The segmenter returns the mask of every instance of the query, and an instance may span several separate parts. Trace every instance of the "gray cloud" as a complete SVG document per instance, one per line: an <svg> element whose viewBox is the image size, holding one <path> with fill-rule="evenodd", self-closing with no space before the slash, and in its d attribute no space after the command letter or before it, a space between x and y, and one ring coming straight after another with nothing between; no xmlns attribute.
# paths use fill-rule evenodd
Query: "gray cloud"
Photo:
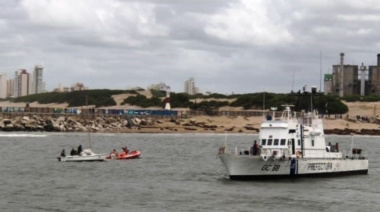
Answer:
<svg viewBox="0 0 380 212"><path fill-rule="evenodd" d="M154 0L125 1L117 0L24 0L12 1L0 0L1 11L0 16L0 70L13 77L15 69L26 68L30 73L36 63L44 66L44 77L49 91L61 83L68 86L75 82L82 82L91 88L100 88L123 89L135 86L145 87L162 81L171 86L174 91L183 92L183 82L190 77L194 77L197 85L203 92L207 91L223 93L240 93L259 92L263 90L274 92L287 92L293 87L299 90L304 84L320 86L320 53L322 53L322 73L329 73L333 64L339 63L339 52L345 52L347 64L358 64L375 65L380 42L377 38L379 33L380 7L370 0L358 1L329 1L325 0L315 1L297 0L293 1L207 0L183 0L179 1L163 0L158 1Z"/></svg>

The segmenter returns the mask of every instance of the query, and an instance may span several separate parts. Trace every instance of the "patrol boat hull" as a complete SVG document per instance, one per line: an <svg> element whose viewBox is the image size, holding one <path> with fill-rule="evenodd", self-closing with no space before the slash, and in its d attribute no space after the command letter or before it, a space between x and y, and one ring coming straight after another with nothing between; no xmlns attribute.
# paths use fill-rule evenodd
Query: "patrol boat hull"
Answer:
<svg viewBox="0 0 380 212"><path fill-rule="evenodd" d="M349 158L345 159L315 159L307 158L309 159L297 158L273 160L269 159L265 161L259 156L227 154L220 154L219 156L226 169L230 179L237 180L263 179L284 178L314 177L333 176L355 174L368 174L368 159L360 159L353 160Z"/></svg>

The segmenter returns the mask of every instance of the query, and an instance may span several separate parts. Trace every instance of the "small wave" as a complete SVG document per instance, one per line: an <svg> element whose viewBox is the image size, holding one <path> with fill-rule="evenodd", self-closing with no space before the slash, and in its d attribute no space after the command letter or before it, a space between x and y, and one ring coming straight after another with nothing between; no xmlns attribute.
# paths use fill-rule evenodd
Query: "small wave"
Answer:
<svg viewBox="0 0 380 212"><path fill-rule="evenodd" d="M0 137L47 137L47 135L43 135L29 134L0 134Z"/></svg>

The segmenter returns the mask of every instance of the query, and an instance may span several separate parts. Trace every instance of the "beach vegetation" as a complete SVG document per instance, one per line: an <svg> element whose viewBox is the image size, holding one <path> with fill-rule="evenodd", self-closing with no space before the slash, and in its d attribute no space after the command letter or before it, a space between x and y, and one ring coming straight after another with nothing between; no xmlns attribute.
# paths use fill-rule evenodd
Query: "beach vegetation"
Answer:
<svg viewBox="0 0 380 212"><path fill-rule="evenodd" d="M37 102L41 104L60 103L68 103L68 107L76 107L86 105L95 105L96 107L107 106L112 106L116 105L116 103L112 96L113 95L121 94L126 93L133 94L137 94L137 92L133 90L118 90L101 89L97 90L88 90L68 92L64 93L60 92L53 92L37 94L19 97L12 100L15 102Z"/></svg>

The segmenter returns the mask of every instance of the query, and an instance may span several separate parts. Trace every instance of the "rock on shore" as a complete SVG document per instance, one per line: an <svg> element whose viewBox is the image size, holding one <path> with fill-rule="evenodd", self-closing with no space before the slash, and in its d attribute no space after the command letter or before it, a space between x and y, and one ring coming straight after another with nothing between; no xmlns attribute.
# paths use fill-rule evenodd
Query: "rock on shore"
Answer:
<svg viewBox="0 0 380 212"><path fill-rule="evenodd" d="M3 114L0 118L0 131L35 131L58 132L86 132L137 133L223 133L227 132L232 133L240 133L257 134L263 117L245 117L239 116L235 117L221 116L197 116L189 118L175 117L150 117L134 118L123 116L96 116L89 118L84 118L81 116L62 116L57 114L51 115L29 115L17 116L13 114ZM360 122L354 123L341 119L324 119L325 134L329 134L348 135L352 134L369 135L380 135L379 125L374 123L362 123Z"/></svg>
<svg viewBox="0 0 380 212"><path fill-rule="evenodd" d="M250 132L255 133L260 130L249 125L242 127L228 127L213 124L211 120L205 121L199 121L195 118L175 118L171 117L165 118L154 118L150 117L144 118L132 118L120 116L99 116L89 119L85 119L80 116L44 116L40 115L18 116L11 115L13 117L0 117L0 131L35 131L58 132L122 132L120 133L129 132L153 133L164 132L223 132L227 131L236 132Z"/></svg>

